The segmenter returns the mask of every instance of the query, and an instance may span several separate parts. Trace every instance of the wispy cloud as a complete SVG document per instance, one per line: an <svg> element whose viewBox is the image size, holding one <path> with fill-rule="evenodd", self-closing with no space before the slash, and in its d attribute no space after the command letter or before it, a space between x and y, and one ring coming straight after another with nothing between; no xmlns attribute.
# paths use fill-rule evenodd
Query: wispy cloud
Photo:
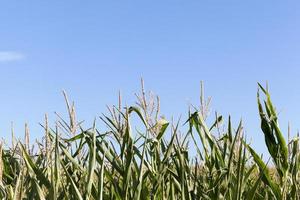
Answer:
<svg viewBox="0 0 300 200"><path fill-rule="evenodd" d="M11 51L0 51L0 62L9 62L14 61L21 60L25 58L25 55L19 52Z"/></svg>

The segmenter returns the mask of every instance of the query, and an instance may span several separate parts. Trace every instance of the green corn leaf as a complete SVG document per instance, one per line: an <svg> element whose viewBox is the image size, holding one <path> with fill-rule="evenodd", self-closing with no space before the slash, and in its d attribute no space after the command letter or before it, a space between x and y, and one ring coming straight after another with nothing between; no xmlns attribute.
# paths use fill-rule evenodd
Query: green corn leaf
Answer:
<svg viewBox="0 0 300 200"><path fill-rule="evenodd" d="M281 194L280 189L276 183L272 181L271 177L270 176L268 168L265 164L252 148L249 145L245 144L247 148L250 152L254 160L258 166L263 175L262 179L265 184L270 187L272 191L277 199L282 199L282 195Z"/></svg>

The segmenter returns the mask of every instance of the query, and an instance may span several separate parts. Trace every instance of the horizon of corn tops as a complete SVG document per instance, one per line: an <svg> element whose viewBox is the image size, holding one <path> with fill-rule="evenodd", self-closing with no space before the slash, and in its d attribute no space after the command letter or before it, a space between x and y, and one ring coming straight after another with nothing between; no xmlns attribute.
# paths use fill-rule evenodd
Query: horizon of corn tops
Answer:
<svg viewBox="0 0 300 200"><path fill-rule="evenodd" d="M161 116L159 98L152 93L146 93L143 81L140 94L136 94L137 100L136 105L123 107L121 93L118 99L119 103L115 106L108 107L108 114L100 116L88 129L84 129L81 122L77 121L74 102L70 103L65 92L63 92L69 118L66 120L56 113L58 119L53 127L49 126L48 115L45 115L45 123L40 125L45 129L44 138L34 144L30 144L30 132L26 123L24 141L16 140L13 125L11 130L12 144L7 146L0 142L0 198L12 200L31 199L85 199L95 200L118 199L122 200L141 199L151 200L180 199L186 200L201 199L300 199L299 164L299 135L292 140L288 131L289 138L286 142L281 131L277 114L268 90L258 84L257 101L262 133L270 156L269 162L264 162L261 156L251 146L245 138L242 122L234 129L229 115L226 121L222 115L209 116L209 107L212 98L205 98L202 82L201 87L200 106L190 106L187 118L182 121L169 120ZM97 125L99 121L105 125L106 130L98 129ZM211 118L213 122L209 126L207 118Z"/></svg>

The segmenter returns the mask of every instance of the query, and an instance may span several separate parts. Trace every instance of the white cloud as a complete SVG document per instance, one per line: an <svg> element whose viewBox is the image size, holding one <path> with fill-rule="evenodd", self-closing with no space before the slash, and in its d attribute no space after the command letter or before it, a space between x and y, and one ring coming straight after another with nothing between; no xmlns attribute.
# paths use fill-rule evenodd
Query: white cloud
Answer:
<svg viewBox="0 0 300 200"><path fill-rule="evenodd" d="M0 62L7 62L21 60L25 58L25 55L19 52L11 51L0 51Z"/></svg>

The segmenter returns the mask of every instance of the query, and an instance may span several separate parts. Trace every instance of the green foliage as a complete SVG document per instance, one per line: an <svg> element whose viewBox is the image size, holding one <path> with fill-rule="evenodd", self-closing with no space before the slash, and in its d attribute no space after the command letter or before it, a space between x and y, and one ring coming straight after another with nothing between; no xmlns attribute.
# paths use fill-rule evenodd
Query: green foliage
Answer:
<svg viewBox="0 0 300 200"><path fill-rule="evenodd" d="M277 114L271 100L269 92L259 85L259 89L267 99L262 102L258 92L258 107L262 130L268 150L272 159L272 163L265 163L255 150L249 145L245 139L242 122L233 130L230 116L227 125L223 124L223 117L216 115L209 127L208 122L207 103L202 95L200 109L193 107L193 111L189 111L185 123L169 121L159 115L159 99L146 95L143 88L136 106L122 108L121 97L118 107L108 107L109 113L99 118L105 124L106 130L98 129L95 122L89 129L84 129L81 122L76 121L74 104L70 105L65 94L69 117L67 121L58 115L58 120L54 129L49 128L47 116L43 126L45 133L43 140L35 145L35 149L30 149L28 131L25 142L18 141L10 146L0 144L0 198L13 200L30 199L88 199L93 200L118 199L122 200L141 199L237 199L299 199L299 141L298 137L286 143L283 135L279 126Z"/></svg>

